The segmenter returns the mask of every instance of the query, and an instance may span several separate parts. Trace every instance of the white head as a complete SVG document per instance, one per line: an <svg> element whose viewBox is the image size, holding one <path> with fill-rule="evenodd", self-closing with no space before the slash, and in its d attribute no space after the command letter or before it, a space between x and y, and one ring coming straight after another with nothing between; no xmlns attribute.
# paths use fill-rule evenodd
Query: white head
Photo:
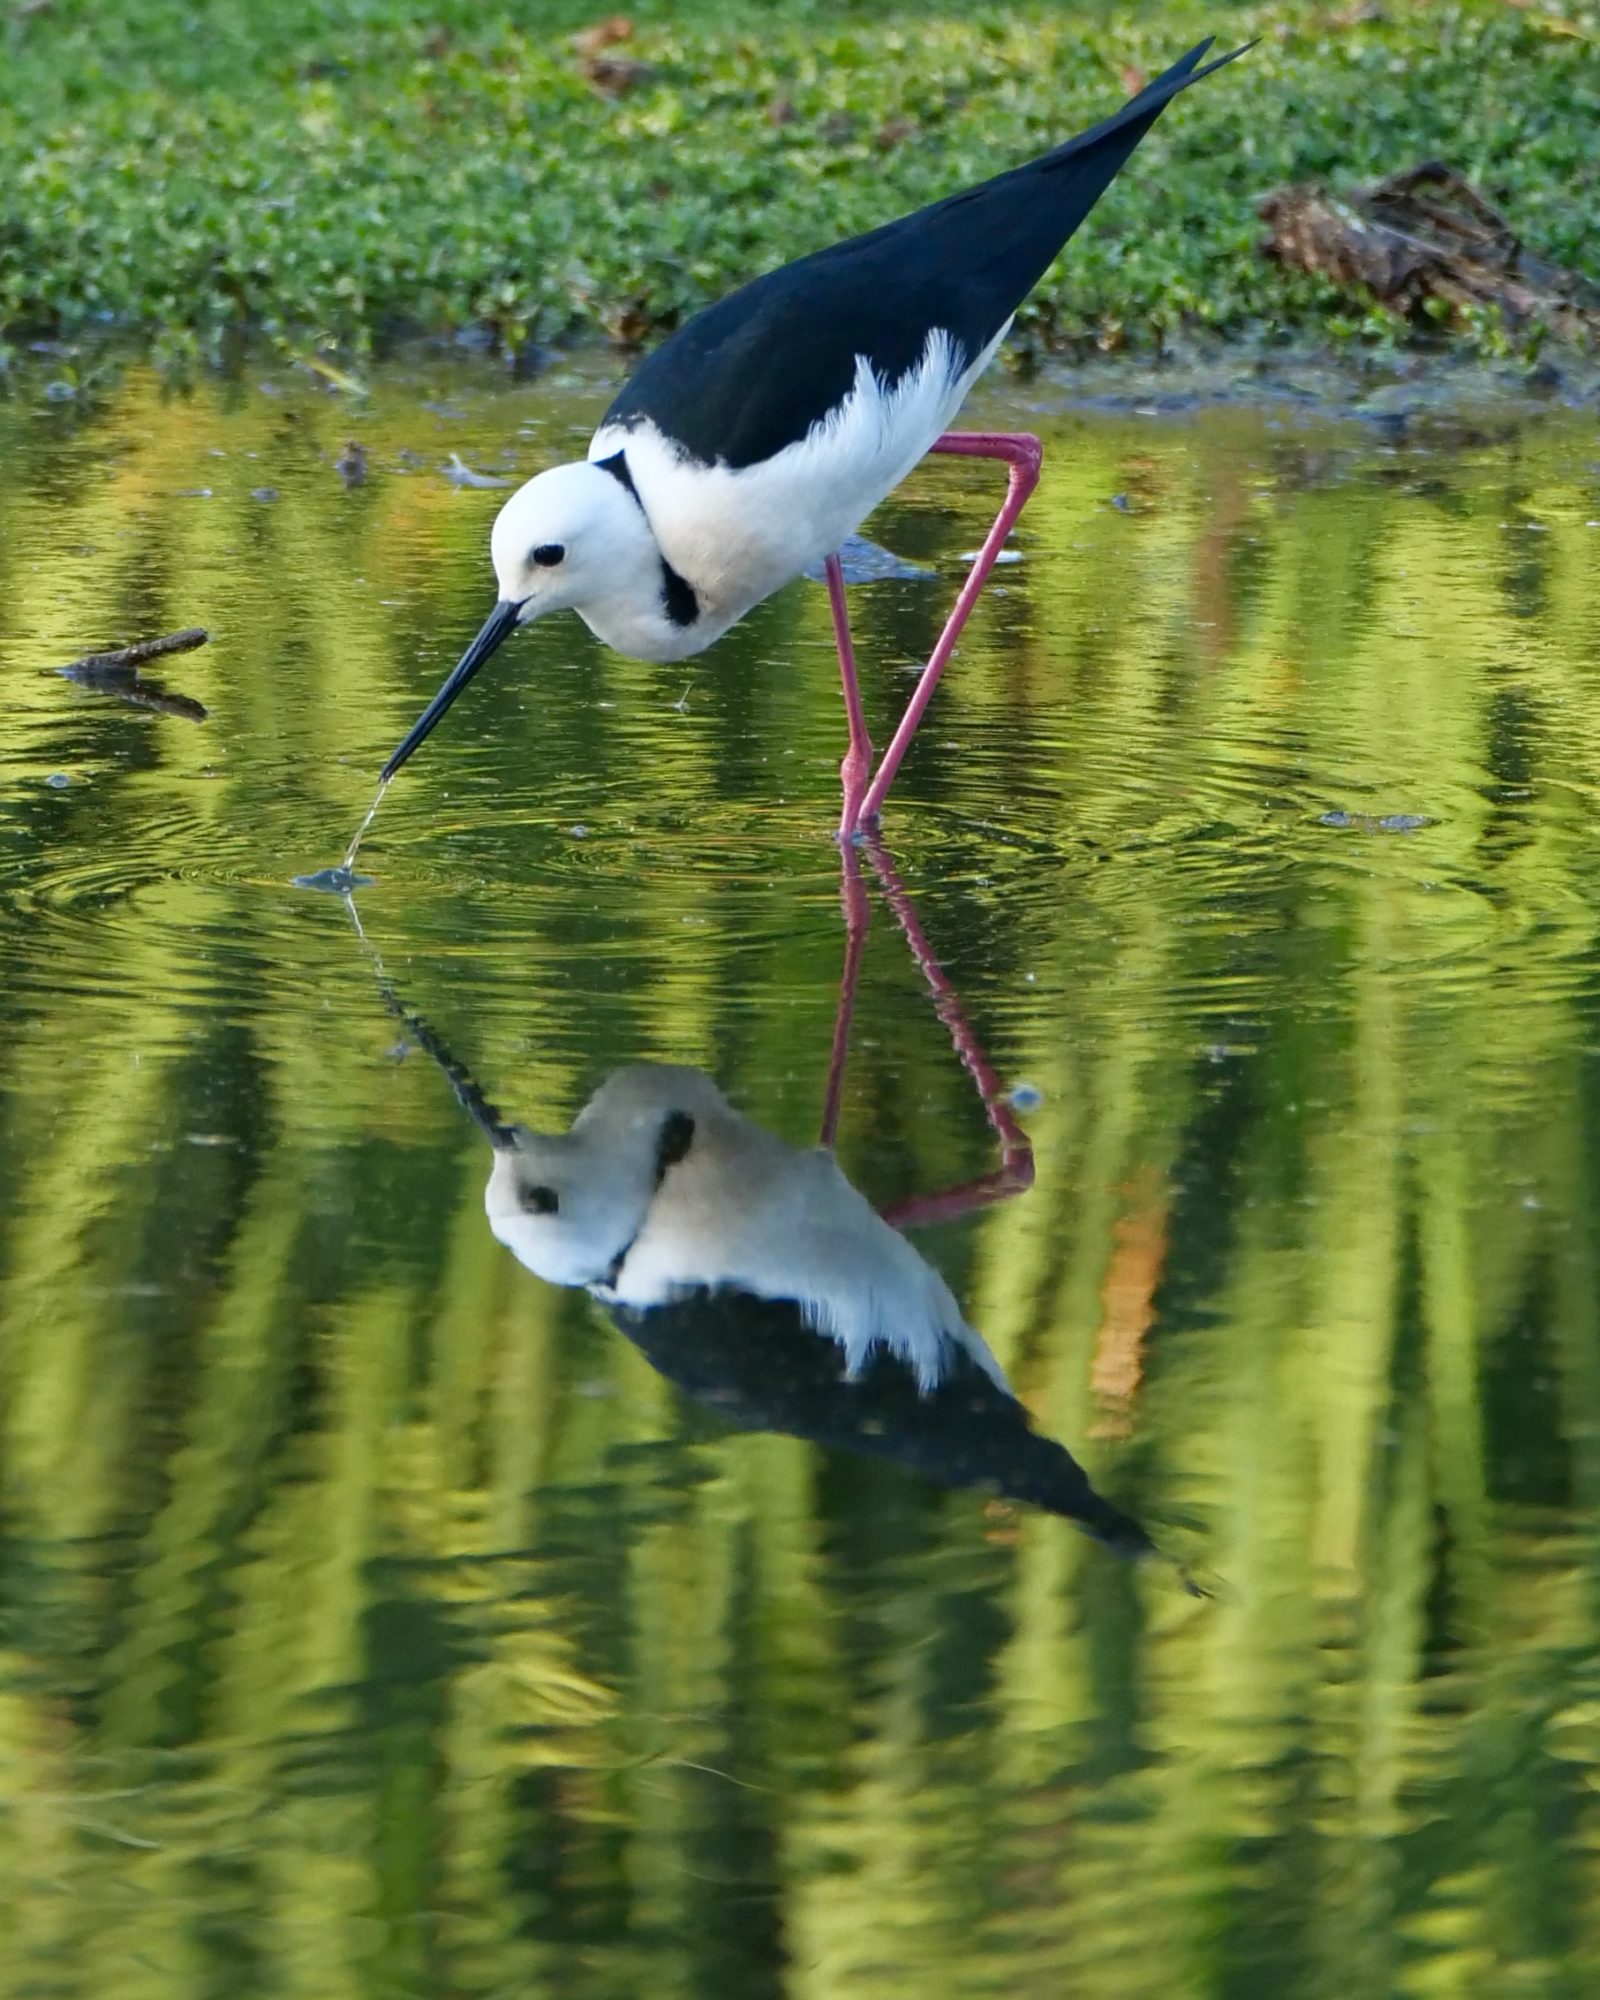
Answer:
<svg viewBox="0 0 1600 2000"><path fill-rule="evenodd" d="M485 1208L492 1232L529 1271L555 1285L581 1287L604 1282L617 1259L640 1230L655 1190L655 1153L649 1145L622 1152L586 1145L579 1135L543 1135L520 1126L509 1128L504 1145L497 1146L493 1169L485 1191Z"/></svg>
<svg viewBox="0 0 1600 2000"><path fill-rule="evenodd" d="M544 1135L520 1126L501 1128L495 1140L495 1163L484 1196L492 1233L530 1270L550 1282L571 1287L604 1284L641 1231L667 1171L687 1154L706 1111L726 1107L714 1085L699 1072L642 1064L615 1073L595 1094L565 1135Z"/></svg>
<svg viewBox="0 0 1600 2000"><path fill-rule="evenodd" d="M500 510L490 536L499 601L434 699L382 770L386 783L430 733L466 685L512 632L549 612L598 602L641 573L654 580L659 574L659 553L637 499L618 478L587 460L560 466L539 474L516 491Z"/></svg>
<svg viewBox="0 0 1600 2000"><path fill-rule="evenodd" d="M638 502L617 477L588 461L561 465L538 475L511 495L499 512L491 532L490 548L500 601L518 605L517 624L526 624L552 610L576 607L604 595L615 579L618 560L635 554L638 528L644 525Z"/></svg>

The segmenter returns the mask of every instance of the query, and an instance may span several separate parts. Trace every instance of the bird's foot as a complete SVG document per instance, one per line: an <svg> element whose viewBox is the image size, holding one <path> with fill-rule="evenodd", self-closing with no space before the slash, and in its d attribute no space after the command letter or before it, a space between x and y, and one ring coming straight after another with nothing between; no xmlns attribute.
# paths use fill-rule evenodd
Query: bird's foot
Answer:
<svg viewBox="0 0 1600 2000"><path fill-rule="evenodd" d="M859 840L870 820L875 820L876 815L864 815L862 807L868 791L872 762L872 747L869 741L851 745L840 765L840 775L843 793L843 805L837 837L841 843Z"/></svg>
<svg viewBox="0 0 1600 2000"><path fill-rule="evenodd" d="M836 842L842 846L848 845L860 848L875 841L881 829L881 814L877 811L862 811L858 800L853 804L847 800L845 811L835 835Z"/></svg>

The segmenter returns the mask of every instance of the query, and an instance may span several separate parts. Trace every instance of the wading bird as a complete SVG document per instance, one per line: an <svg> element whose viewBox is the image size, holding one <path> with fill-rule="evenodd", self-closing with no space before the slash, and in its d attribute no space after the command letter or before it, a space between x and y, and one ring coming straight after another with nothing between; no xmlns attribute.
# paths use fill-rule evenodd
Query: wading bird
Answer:
<svg viewBox="0 0 1600 2000"><path fill-rule="evenodd" d="M829 589L848 725L840 835L850 837L875 817L994 562L1038 479L1041 447L1031 434L948 433L946 427L1005 337L1015 313L1173 96L1244 51L1201 65L1207 39L1103 122L1034 161L875 230L767 273L695 316L645 360L606 413L583 461L546 470L519 489L499 512L490 541L500 599L447 680L382 771L387 784L509 633L549 612L570 608L613 650L651 662L675 662L703 651L773 591L822 564ZM856 672L838 550L861 522L930 452L993 458L1008 464L1007 495L875 773Z"/></svg>

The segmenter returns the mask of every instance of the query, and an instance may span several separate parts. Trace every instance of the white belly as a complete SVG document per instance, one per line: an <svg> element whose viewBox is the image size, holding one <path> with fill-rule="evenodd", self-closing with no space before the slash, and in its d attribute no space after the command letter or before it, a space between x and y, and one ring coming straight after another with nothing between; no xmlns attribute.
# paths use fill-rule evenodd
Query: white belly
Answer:
<svg viewBox="0 0 1600 2000"><path fill-rule="evenodd" d="M889 391L859 356L855 384L842 404L802 440L761 464L735 470L688 459L652 425L603 427L591 441L588 457L595 461L625 450L628 468L654 536L670 564L691 584L703 608L704 646L767 596L834 552L925 455L951 420L1009 329L1009 322L968 368L955 373L953 344L942 330L931 332L922 362Z"/></svg>

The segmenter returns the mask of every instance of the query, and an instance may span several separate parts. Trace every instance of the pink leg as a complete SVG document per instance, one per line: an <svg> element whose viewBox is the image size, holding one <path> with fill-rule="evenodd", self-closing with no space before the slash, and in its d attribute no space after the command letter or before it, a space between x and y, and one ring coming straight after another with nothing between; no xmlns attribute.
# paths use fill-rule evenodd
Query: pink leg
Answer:
<svg viewBox="0 0 1600 2000"><path fill-rule="evenodd" d="M1011 530L1038 481L1043 450L1038 439L1030 434L944 433L931 448L934 453L1003 459L1009 464L1007 495L924 669L912 697L861 803L858 817L852 820L848 790L843 832L852 834L861 821L876 820L896 773L956 645L959 636ZM853 660L846 686L847 709L854 684ZM852 752L855 746L855 724L852 719ZM836 629L843 610L835 609ZM842 606L842 577L838 595Z"/></svg>
<svg viewBox="0 0 1600 2000"><path fill-rule="evenodd" d="M856 831L871 769L872 749L863 710L850 631L843 573L837 553L826 558L826 577L833 620L850 741L840 769L843 792L843 808L839 832L841 840L849 839Z"/></svg>

